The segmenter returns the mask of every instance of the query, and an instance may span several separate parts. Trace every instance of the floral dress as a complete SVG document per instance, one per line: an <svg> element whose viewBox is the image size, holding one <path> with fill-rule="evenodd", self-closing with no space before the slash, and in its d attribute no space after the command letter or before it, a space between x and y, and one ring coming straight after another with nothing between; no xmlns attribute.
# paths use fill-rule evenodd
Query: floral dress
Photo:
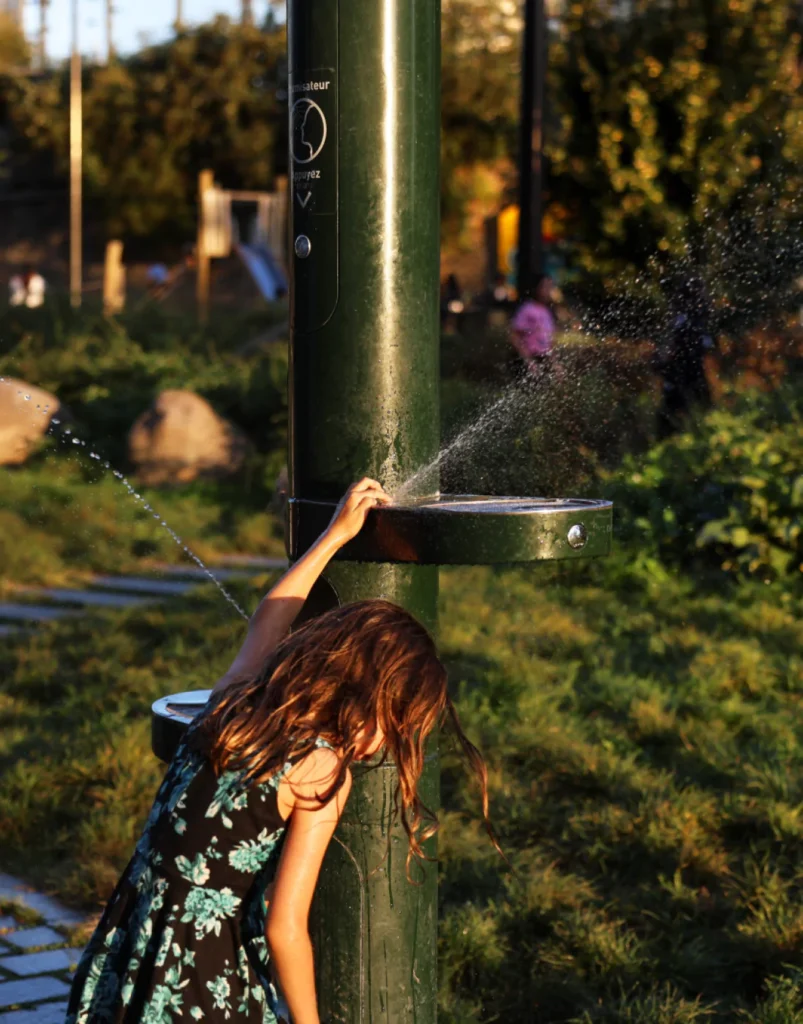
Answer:
<svg viewBox="0 0 803 1024"><path fill-rule="evenodd" d="M229 772L217 777L204 756L189 750L185 739L180 746L159 789L141 839L79 963L69 999L66 1024L188 1024L192 1021L230 1021L234 1024L280 1024L282 1010L269 974L269 957L265 935L266 908L263 896L275 873L285 828L277 806L277 787L292 763L288 763L266 783L243 786L239 775Z"/></svg>

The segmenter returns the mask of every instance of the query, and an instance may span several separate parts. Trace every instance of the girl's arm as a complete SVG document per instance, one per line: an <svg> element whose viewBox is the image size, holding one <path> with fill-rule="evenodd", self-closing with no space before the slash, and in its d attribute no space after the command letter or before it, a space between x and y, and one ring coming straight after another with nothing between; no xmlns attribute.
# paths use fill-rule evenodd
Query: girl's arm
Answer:
<svg viewBox="0 0 803 1024"><path fill-rule="evenodd" d="M315 987L313 951L308 929L309 912L323 858L343 809L351 787L350 773L335 795L323 806L316 798L317 793L325 793L334 780L338 767L337 755L329 749L320 749L300 762L287 779L293 795L293 808L268 907L266 936L281 991L286 1001L293 1024L320 1024Z"/></svg>
<svg viewBox="0 0 803 1024"><path fill-rule="evenodd" d="M301 609L313 586L330 560L341 547L359 533L371 508L390 500L378 482L367 477L352 486L340 503L330 525L317 541L284 575L262 601L250 621L247 636L233 663L212 691L217 692L230 683L258 672L268 656L284 638Z"/></svg>

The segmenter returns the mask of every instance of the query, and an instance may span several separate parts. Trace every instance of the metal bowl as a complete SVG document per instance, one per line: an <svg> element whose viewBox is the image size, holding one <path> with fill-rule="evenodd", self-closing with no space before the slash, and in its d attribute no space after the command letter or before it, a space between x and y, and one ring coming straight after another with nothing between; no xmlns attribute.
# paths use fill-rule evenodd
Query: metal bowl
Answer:
<svg viewBox="0 0 803 1024"><path fill-rule="evenodd" d="M212 691L208 689L191 691L166 696L158 699L152 705L151 728L152 751L163 762L170 762L192 719L205 708Z"/></svg>
<svg viewBox="0 0 803 1024"><path fill-rule="evenodd" d="M360 535L342 549L337 557L347 561L411 563L427 565L487 565L602 556L610 552L612 527L612 502L600 500L441 494L433 497L373 509ZM336 504L291 498L288 509L288 553L296 559L317 539L331 520Z"/></svg>

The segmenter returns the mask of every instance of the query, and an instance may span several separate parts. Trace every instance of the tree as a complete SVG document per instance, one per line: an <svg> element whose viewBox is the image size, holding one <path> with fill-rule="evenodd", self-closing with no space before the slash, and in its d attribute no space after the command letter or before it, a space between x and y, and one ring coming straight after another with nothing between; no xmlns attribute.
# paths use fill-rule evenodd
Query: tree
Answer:
<svg viewBox="0 0 803 1024"><path fill-rule="evenodd" d="M7 74L26 69L30 66L31 52L25 36L16 19L7 12L0 10L0 74Z"/></svg>
<svg viewBox="0 0 803 1024"><path fill-rule="evenodd" d="M198 171L209 167L224 186L268 190L285 165L285 42L283 28L267 34L252 26L239 26L220 18L170 42L145 49L131 57L103 67L90 67L84 71L84 176L88 203L100 210L111 235L190 238L193 232ZM34 149L53 150L65 172L69 153L68 84L66 72L37 82L17 81L17 101L10 110L13 125L26 144Z"/></svg>
<svg viewBox="0 0 803 1024"><path fill-rule="evenodd" d="M550 196L566 207L580 265L609 287L633 279L635 272L653 263L659 275L666 265L691 262L706 268L723 290L758 308L764 294L787 286L801 266L801 212L798 201L803 183L803 101L800 68L801 46L797 5L787 0L659 0L569 0L551 51L550 94L552 113Z"/></svg>
<svg viewBox="0 0 803 1024"><path fill-rule="evenodd" d="M514 152L519 115L519 42L521 27L518 2L514 0L444 0L442 20L442 145L441 149L442 215L446 231L453 233L463 216L467 196L461 187L462 181L459 170L473 165L504 160Z"/></svg>

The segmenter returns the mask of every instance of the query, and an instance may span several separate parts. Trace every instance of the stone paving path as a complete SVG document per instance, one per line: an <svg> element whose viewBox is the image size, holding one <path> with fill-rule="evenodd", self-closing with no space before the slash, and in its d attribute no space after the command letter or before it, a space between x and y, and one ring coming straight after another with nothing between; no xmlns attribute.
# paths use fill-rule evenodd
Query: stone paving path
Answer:
<svg viewBox="0 0 803 1024"><path fill-rule="evenodd" d="M143 574L135 576L109 575L93 577L86 588L24 588L16 592L19 599L0 601L0 638L21 634L41 623L81 614L81 609L98 608L128 608L180 597L200 584L211 582L206 573L198 567L178 565L155 565L143 569ZM210 567L221 583L246 578L262 572L286 567L286 561L278 558L240 555L220 556L219 564Z"/></svg>
<svg viewBox="0 0 803 1024"><path fill-rule="evenodd" d="M86 922L82 916L64 907L55 900L31 889L13 877L0 873L0 900L6 911L0 915L0 1024L64 1024L70 979L82 951L69 943L69 931Z"/></svg>

